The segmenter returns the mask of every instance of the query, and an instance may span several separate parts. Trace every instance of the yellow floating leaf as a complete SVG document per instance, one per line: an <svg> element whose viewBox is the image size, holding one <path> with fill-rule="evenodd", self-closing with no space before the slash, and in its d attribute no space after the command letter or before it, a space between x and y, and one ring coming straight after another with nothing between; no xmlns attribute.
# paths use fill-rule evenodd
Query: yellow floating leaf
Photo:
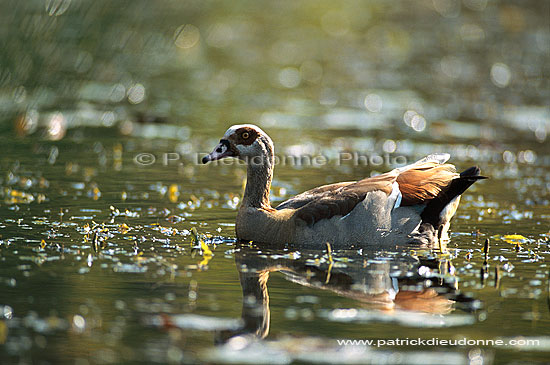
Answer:
<svg viewBox="0 0 550 365"><path fill-rule="evenodd" d="M168 195L170 202L175 203L178 201L179 193L177 184L171 184L168 189Z"/></svg>
<svg viewBox="0 0 550 365"><path fill-rule="evenodd" d="M208 246L204 241L200 235L195 227L194 226L191 230L192 238L192 246L197 243L199 242L202 253L202 257L213 256L213 254Z"/></svg>
<svg viewBox="0 0 550 365"><path fill-rule="evenodd" d="M128 232L130 228L129 227L126 223L124 223L120 225L121 233L125 234L126 233Z"/></svg>
<svg viewBox="0 0 550 365"><path fill-rule="evenodd" d="M198 262L198 267L201 269L206 267L211 259L213 257L209 256L205 256L201 262L199 264Z"/></svg>
<svg viewBox="0 0 550 365"><path fill-rule="evenodd" d="M39 193L37 196L37 201L39 204L45 201L46 200L46 196L43 194Z"/></svg>
<svg viewBox="0 0 550 365"><path fill-rule="evenodd" d="M21 203L26 204L33 202L35 199L33 195L25 192L10 189L6 188L4 194L6 199L5 200L7 204L17 204Z"/></svg>
<svg viewBox="0 0 550 365"><path fill-rule="evenodd" d="M505 239L520 240L526 240L527 238L525 236L517 234L512 234L514 235L507 235L503 236L504 238Z"/></svg>
<svg viewBox="0 0 550 365"><path fill-rule="evenodd" d="M514 235L504 235L502 238L504 241L513 244L521 244L529 242L529 239L526 237L522 235L516 234L512 234Z"/></svg>
<svg viewBox="0 0 550 365"><path fill-rule="evenodd" d="M100 198L101 194L101 192L98 187L94 187L92 190L92 196L93 200L98 200Z"/></svg>
<svg viewBox="0 0 550 365"><path fill-rule="evenodd" d="M201 239L200 241L201 249L203 253L203 257L207 257L210 256L210 258L213 254L212 252L206 243Z"/></svg>

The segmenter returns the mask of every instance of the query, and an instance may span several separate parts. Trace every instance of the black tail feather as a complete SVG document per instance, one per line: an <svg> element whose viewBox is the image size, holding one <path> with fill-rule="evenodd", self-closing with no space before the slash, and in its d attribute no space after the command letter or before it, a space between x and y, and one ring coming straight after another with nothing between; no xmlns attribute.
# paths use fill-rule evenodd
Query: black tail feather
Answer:
<svg viewBox="0 0 550 365"><path fill-rule="evenodd" d="M429 202L421 214L422 222L425 223L430 223L433 227L437 227L441 224L440 219L440 215L443 209L456 197L463 193L474 183L479 180L488 178L480 175L481 171L478 166L473 166L460 173L460 177L453 179L448 188L441 192L438 196L431 200Z"/></svg>
<svg viewBox="0 0 550 365"><path fill-rule="evenodd" d="M463 178L468 178L476 180L481 179L485 179L488 177L482 176L480 175L481 171L479 167L477 166L473 166L460 173L460 177Z"/></svg>

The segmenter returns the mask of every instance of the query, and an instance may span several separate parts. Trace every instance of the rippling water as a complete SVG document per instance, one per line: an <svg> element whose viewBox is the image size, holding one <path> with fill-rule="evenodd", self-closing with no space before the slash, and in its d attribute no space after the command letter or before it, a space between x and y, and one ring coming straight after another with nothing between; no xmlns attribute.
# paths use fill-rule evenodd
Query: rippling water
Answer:
<svg viewBox="0 0 550 365"><path fill-rule="evenodd" d="M0 13L2 49L0 56L0 189L0 363L63 362L87 363L152 362L240 362L497 363L546 360L549 352L550 165L549 4L536 1L494 3L486 0L398 2L230 2L60 1L0 2L8 11ZM477 164L490 179L469 188L452 223L448 250L419 247L366 248L349 250L307 249L299 246L265 247L235 241L234 220L242 193L245 168L237 164L198 165L198 159L211 150L229 125L242 122L256 122L273 137L279 159L271 196L274 205L302 191L326 183L358 179L390 169L433 152L448 151L459 170ZM539 345L343 346L337 340L398 339L536 340ZM489 254L483 255L484 240L490 239Z"/></svg>

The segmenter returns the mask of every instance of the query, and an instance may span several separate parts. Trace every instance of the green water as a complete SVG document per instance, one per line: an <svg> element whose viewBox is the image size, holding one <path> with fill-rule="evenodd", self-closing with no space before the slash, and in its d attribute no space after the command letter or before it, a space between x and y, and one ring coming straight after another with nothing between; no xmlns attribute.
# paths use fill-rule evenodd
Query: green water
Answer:
<svg viewBox="0 0 550 365"><path fill-rule="evenodd" d="M548 361L550 350L549 248L550 232L550 109L550 7L545 1L495 2L481 0L406 2L293 2L3 1L0 16L0 133L0 363L8 363L254 363L523 363ZM277 156L324 156L321 164L280 163L275 169L272 196L273 205L307 189L328 183L360 179L435 152L448 152L459 170L478 164L488 179L467 190L453 222L447 251L415 247L384 247L328 251L324 243L314 250L298 246L270 247L235 242L234 221L242 193L245 167L240 165L200 165L198 159L209 152L232 123L256 122L274 139ZM532 346L465 345L339 346L337 339L388 340L398 339L538 340ZM339 160L346 153L381 157L377 159ZM210 256L194 237L193 227L214 255ZM487 237L491 245L486 259L482 251Z"/></svg>

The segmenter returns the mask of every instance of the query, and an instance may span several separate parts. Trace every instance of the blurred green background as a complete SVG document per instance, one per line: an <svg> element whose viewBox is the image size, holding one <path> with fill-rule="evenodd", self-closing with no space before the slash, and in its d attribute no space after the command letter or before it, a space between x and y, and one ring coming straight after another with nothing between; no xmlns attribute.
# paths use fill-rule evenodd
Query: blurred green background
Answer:
<svg viewBox="0 0 550 365"><path fill-rule="evenodd" d="M0 0L0 144L0 363L240 362L275 361L333 362L346 360L334 339L421 337L493 339L523 337L540 339L543 345L533 348L460 347L434 348L387 348L361 355L366 362L467 363L546 361L550 350L548 292L550 197L550 1L439 0L399 1L167 1ZM469 189L453 222L449 255L430 252L334 252L340 273L367 275L382 260L396 266L413 261L404 275L416 275L429 258L448 268L434 282L450 282L479 305L472 309L455 305L449 312L425 318L401 308L386 311L337 291L315 289L275 272L269 281L271 326L267 339L245 353L214 345L215 334L202 322L171 327L160 324L158 315L196 314L213 321L215 330L225 329L223 318L240 319L243 302L237 262L244 260L234 241L234 221L245 175L243 166L197 166L197 157L211 150L229 125L246 122L258 123L274 140L277 154L338 156L341 151L406 157L409 162L432 152L450 152L459 170L477 164L490 179ZM273 204L321 184L357 179L390 169L395 165L333 164L322 166L277 166L272 195ZM268 258L297 269L301 256L327 270L327 264L317 251L258 253L251 266ZM208 261L190 233L192 228L208 236L214 256ZM350 308L371 319L355 317L340 323L326 313ZM492 239L487 271L481 252L485 238ZM135 162L141 152L157 158L150 166ZM177 153L178 160L163 162L166 154ZM100 247L94 247L93 232L101 237Z"/></svg>
<svg viewBox="0 0 550 365"><path fill-rule="evenodd" d="M415 134L401 122L407 110L419 113L424 119L414 124L420 131L439 122L445 130L447 121L470 122L493 128L465 132L468 137L499 141L513 136L498 132L499 127L517 129L528 139L543 143L548 133L549 67L548 3L539 1L437 0L431 1L347 1L336 3L328 1L234 1L163 1L157 4L146 1L48 1L4 1L1 37L2 45L0 83L2 114L10 119L16 114L31 110L38 112L38 123L48 123L46 113L61 112L69 128L84 124L111 126L141 113L193 128L223 130L229 122L254 121L264 125L366 129L396 123L405 134Z"/></svg>

